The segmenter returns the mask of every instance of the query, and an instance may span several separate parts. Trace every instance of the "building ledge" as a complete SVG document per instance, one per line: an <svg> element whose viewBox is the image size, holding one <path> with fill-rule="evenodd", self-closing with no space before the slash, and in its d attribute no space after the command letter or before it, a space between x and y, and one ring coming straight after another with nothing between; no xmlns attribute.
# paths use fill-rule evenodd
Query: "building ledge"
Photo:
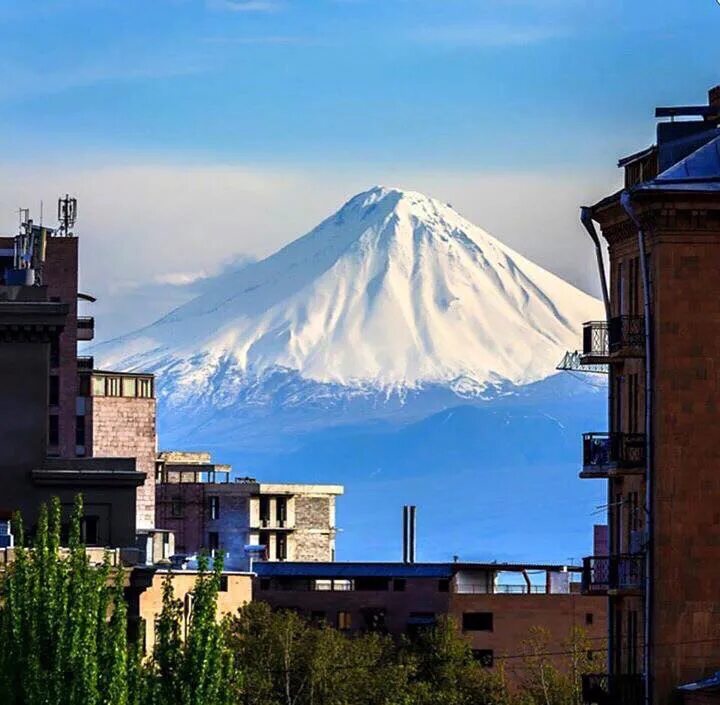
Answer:
<svg viewBox="0 0 720 705"><path fill-rule="evenodd" d="M74 459L46 458L42 468L34 469L31 474L35 485L63 485L92 486L103 485L136 487L142 485L147 474L136 470L136 462L134 458L78 458Z"/></svg>

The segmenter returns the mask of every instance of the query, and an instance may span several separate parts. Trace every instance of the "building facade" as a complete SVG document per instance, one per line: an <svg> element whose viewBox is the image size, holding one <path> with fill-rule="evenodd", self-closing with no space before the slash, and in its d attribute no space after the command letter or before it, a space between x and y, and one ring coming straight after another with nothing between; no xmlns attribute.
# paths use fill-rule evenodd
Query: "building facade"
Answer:
<svg viewBox="0 0 720 705"><path fill-rule="evenodd" d="M192 555L204 549L211 551L222 549L229 567L238 568L249 566L245 546L265 546L261 559L272 561L300 560L307 561L329 561L334 559L336 533L335 498L343 493L342 485L275 484L261 483L252 478L240 478L230 483L230 466L213 463L209 453L189 453L170 451L158 454L156 497L156 525L175 534L178 554Z"/></svg>
<svg viewBox="0 0 720 705"><path fill-rule="evenodd" d="M608 320L585 324L583 362L609 365L609 429L585 435L582 477L608 480L609 557L586 558L585 592L608 595L610 628L608 675L600 674L586 688L587 702L671 703L678 685L711 676L720 666L720 604L715 586L720 548L717 539L720 499L719 450L713 430L720 416L717 401L720 390L720 313L719 294L720 248L720 87L710 91L709 105L658 109L655 116L672 120L658 124L656 144L619 162L625 174L625 188L585 210L583 220L600 251L600 243L592 220L600 224L610 260L609 283L599 259Z"/></svg>
<svg viewBox="0 0 720 705"><path fill-rule="evenodd" d="M8 408L1 432L8 437L0 447L0 463L8 465L3 477L15 476L26 490L6 493L0 509L6 511L21 508L30 522L41 502L56 494L67 504L72 504L72 495L79 493L85 495L87 544L133 546L136 528L152 528L154 520L154 475L156 448L154 382L151 375L132 375L94 371L92 358L78 355L78 342L93 340L94 328L93 317L78 316L78 301L92 302L94 297L78 292L78 238L73 235L75 200L67 198L60 200L61 226L56 230L35 225L26 213L18 236L0 238L0 286L8 320L3 348L3 381L0 403ZM42 317L54 308L56 321L51 326ZM13 331L26 330L24 342ZM17 414L19 407L28 410L25 416Z"/></svg>
<svg viewBox="0 0 720 705"><path fill-rule="evenodd" d="M607 630L605 598L579 594L579 585L570 578L580 569L569 570L564 566L443 563L258 563L254 567L253 599L266 602L275 609L292 609L313 620L324 621L348 633L360 631L379 631L398 636L433 626L441 616L451 616L470 644L474 655L483 665L491 668L501 663L511 683L519 684L526 673L522 656L526 652L523 642L531 638L534 628L544 629L548 635L547 651L557 655L556 664L562 668L574 628L582 628L594 658L603 663ZM531 582L531 577L540 573L544 576L540 582Z"/></svg>

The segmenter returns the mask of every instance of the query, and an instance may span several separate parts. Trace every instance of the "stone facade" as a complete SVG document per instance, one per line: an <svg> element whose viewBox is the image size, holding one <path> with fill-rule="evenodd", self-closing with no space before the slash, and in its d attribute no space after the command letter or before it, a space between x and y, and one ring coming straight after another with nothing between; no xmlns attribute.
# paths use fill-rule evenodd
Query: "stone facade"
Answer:
<svg viewBox="0 0 720 705"><path fill-rule="evenodd" d="M266 545L266 560L291 560L326 561L335 559L335 497L343 493L343 487L332 485L266 484L247 478L234 482L216 481L219 476L228 478L229 468L211 463L208 454L183 454L163 452L160 457L163 468L160 472L161 481L156 486L156 526L175 532L178 553L192 555L203 549L221 548L225 552L227 565L234 569L245 569L249 564L245 551L245 545Z"/></svg>
<svg viewBox="0 0 720 705"><path fill-rule="evenodd" d="M155 523L155 470L156 448L156 399L93 396L88 399L86 410L89 455L96 457L136 457L136 470L145 473L145 480L143 485L137 489L136 502L136 528L152 528Z"/></svg>

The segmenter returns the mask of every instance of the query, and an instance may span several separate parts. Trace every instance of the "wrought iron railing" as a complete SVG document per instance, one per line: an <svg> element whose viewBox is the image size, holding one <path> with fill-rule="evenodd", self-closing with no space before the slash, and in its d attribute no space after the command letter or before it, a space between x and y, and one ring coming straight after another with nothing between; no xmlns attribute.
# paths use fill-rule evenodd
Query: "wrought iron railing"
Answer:
<svg viewBox="0 0 720 705"><path fill-rule="evenodd" d="M585 472L604 468L611 465L626 468L636 468L641 467L645 464L646 456L646 439L645 434L633 433L585 433L583 437L583 467Z"/></svg>
<svg viewBox="0 0 720 705"><path fill-rule="evenodd" d="M591 321L583 324L583 357L606 357L609 353L608 324L604 321Z"/></svg>
<svg viewBox="0 0 720 705"><path fill-rule="evenodd" d="M640 350L644 349L645 343L645 328L643 316L618 316L610 319L608 329L609 352L612 353L633 349Z"/></svg>
<svg viewBox="0 0 720 705"><path fill-rule="evenodd" d="M610 590L640 591L644 588L645 568L645 553L608 556L591 556L583 559L583 569L581 585L582 594L602 594Z"/></svg>
<svg viewBox="0 0 720 705"><path fill-rule="evenodd" d="M582 678L582 692L583 702L587 705L641 705L644 701L644 680L642 674L584 674Z"/></svg>

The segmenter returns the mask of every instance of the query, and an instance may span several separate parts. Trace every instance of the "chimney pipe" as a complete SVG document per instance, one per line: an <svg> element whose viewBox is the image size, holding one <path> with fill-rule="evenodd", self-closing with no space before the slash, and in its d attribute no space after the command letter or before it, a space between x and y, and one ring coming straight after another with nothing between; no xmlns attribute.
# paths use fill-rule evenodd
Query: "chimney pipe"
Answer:
<svg viewBox="0 0 720 705"><path fill-rule="evenodd" d="M409 513L409 509L408 505L404 505L403 508L403 563L408 563L409 526L408 523Z"/></svg>
<svg viewBox="0 0 720 705"><path fill-rule="evenodd" d="M412 504L409 508L409 548L408 563L415 563L416 557L416 506Z"/></svg>

